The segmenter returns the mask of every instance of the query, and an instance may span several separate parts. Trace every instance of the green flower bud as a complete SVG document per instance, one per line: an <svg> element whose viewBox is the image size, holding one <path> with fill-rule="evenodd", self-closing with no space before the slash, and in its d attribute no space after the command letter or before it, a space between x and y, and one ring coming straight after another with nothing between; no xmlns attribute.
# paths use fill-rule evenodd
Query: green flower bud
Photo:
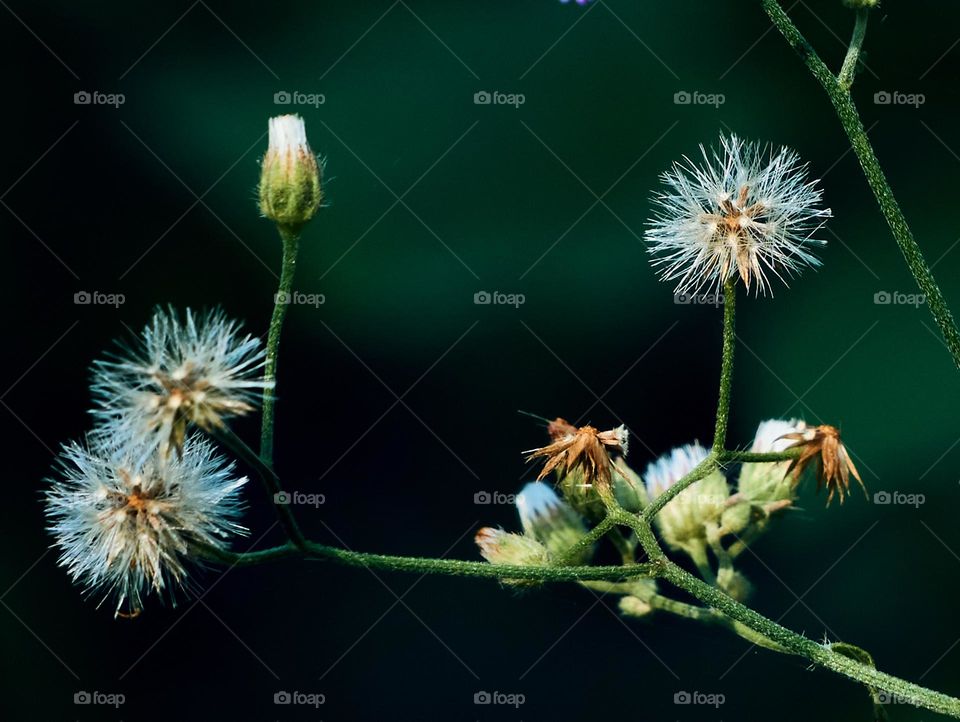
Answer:
<svg viewBox="0 0 960 722"><path fill-rule="evenodd" d="M703 479L692 484L677 495L660 511L654 522L665 542L672 548L683 550L692 556L700 552L705 545L707 524L717 524L724 510L730 493L724 474L715 470ZM654 498L665 491L695 468L709 453L697 443L675 449L648 466L644 478L650 496Z"/></svg>
<svg viewBox="0 0 960 722"><path fill-rule="evenodd" d="M622 613L629 616L638 617L642 617L650 614L653 610L652 606L647 602L633 596L624 596L619 601L619 607Z"/></svg>
<svg viewBox="0 0 960 722"><path fill-rule="evenodd" d="M752 504L747 501L742 501L737 503L733 504L723 511L720 521L720 532L723 534L734 534L738 536L744 532L754 519L756 515Z"/></svg>
<svg viewBox="0 0 960 722"><path fill-rule="evenodd" d="M322 168L307 141L304 121L298 115L284 115L269 119L269 137L268 148L261 164L261 178L259 188L259 204L262 215L291 230L296 232L314 216L321 204L323 198L322 183Z"/></svg>
<svg viewBox="0 0 960 722"><path fill-rule="evenodd" d="M558 487L566 501L580 514L591 522L597 522L603 519L606 514L605 507L594 485L586 483L584 474L578 469L573 469L559 478Z"/></svg>
<svg viewBox="0 0 960 722"><path fill-rule="evenodd" d="M745 575L737 571L730 569L721 569L718 574L717 581L719 586L730 596L734 599L741 602L745 601L749 596L752 590L752 585Z"/></svg>
<svg viewBox="0 0 960 722"><path fill-rule="evenodd" d="M624 509L634 513L638 512L649 503L646 489L640 476L621 458L614 464L612 475L612 482L615 498Z"/></svg>
<svg viewBox="0 0 960 722"><path fill-rule="evenodd" d="M581 539L589 532L580 515L568 504L557 495L549 485L542 482L534 482L526 485L517 497L516 502L522 526L527 537L535 539L542 543L553 559L561 559ZM570 562L574 564L586 564L592 555L593 547L583 548L578 558Z"/></svg>
<svg viewBox="0 0 960 722"><path fill-rule="evenodd" d="M500 529L485 527L476 532L475 541L483 557L492 564L527 566L542 566L547 564L550 559L546 548L536 540L524 535L510 533ZM529 580L503 579L504 583L520 586L535 586L538 582Z"/></svg>
<svg viewBox="0 0 960 722"><path fill-rule="evenodd" d="M769 463L746 463L742 465L738 481L738 492L741 497L762 506L772 502L792 502L795 498L795 480L788 472L791 461ZM804 422L796 420L780 420L773 419L762 422L758 427L751 452L764 453L783 451L794 442L780 437L786 434L801 431L807 427Z"/></svg>

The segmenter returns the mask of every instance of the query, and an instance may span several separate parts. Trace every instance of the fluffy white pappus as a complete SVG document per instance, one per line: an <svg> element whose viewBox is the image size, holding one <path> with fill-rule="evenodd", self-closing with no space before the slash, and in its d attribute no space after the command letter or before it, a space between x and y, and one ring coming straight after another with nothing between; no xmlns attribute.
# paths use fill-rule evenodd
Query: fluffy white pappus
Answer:
<svg viewBox="0 0 960 722"><path fill-rule="evenodd" d="M796 441L785 439L781 438L786 434L801 432L807 428L804 421L796 419L785 420L777 419L764 420L759 425L751 449L755 453L763 453L782 452Z"/></svg>
<svg viewBox="0 0 960 722"><path fill-rule="evenodd" d="M222 426L226 418L247 413L255 408L264 390L273 387L273 383L264 379L265 351L259 339L248 334L242 335L238 322L227 319L220 309L198 314L187 309L183 320L173 308L158 309L139 337L131 344L121 344L121 350L94 363L91 389L94 399L95 437L102 440L124 439L149 451L155 448L166 458L172 448L181 449L188 425L194 424L206 430Z"/></svg>
<svg viewBox="0 0 960 722"><path fill-rule="evenodd" d="M174 601L172 588L186 584L186 562L195 554L197 545L225 550L231 535L248 533L238 522L243 510L239 491L248 479L234 477L234 464L215 454L212 445L196 433L186 439L181 456L167 460L127 447L105 447L75 442L63 447L45 497L48 528L60 553L58 562L88 594L103 594L100 604L112 596L116 599L115 614L136 615L142 608L143 599L150 591Z"/></svg>
<svg viewBox="0 0 960 722"><path fill-rule="evenodd" d="M647 466L643 479L651 499L655 498L690 472L707 457L709 451L696 442L672 450Z"/></svg>
<svg viewBox="0 0 960 722"><path fill-rule="evenodd" d="M307 139L304 120L300 116L293 114L271 117L268 122L268 151L283 155L300 152L311 153Z"/></svg>
<svg viewBox="0 0 960 722"><path fill-rule="evenodd" d="M757 295L772 292L771 280L778 279L784 283L807 266L818 267L821 263L811 252L826 241L814 237L832 214L830 209L821 207L822 193L795 152L789 149L749 143L734 135L721 137L719 147L709 150L700 145L702 160L699 164L686 157L661 176L667 189L654 196L655 211L645 235L653 263L662 281L676 282L676 294L717 292L728 278L739 276L748 290L753 287Z"/></svg>

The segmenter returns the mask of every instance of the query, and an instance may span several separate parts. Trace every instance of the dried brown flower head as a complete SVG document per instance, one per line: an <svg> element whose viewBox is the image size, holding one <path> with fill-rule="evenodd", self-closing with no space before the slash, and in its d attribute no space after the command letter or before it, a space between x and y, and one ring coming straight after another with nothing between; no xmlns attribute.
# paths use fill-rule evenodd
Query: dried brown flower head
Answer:
<svg viewBox="0 0 960 722"><path fill-rule="evenodd" d="M817 484L817 492L824 486L828 491L827 505L829 505L835 494L839 494L840 502L843 503L851 485L849 481L851 473L866 493L866 488L849 454L842 443L838 429L829 425L821 425L796 432L784 434L781 438L795 441L788 448L802 448L801 455L791 463L786 473L792 473L796 483L809 464L816 462Z"/></svg>
<svg viewBox="0 0 960 722"><path fill-rule="evenodd" d="M627 455L628 433L624 425L602 432L591 426L575 427L562 418L558 418L548 424L548 432L554 442L543 447L526 451L528 461L540 458L547 459L537 479L541 480L555 469L565 474L578 469L583 475L583 483L589 485L609 486L611 481L612 465L608 449L614 450L623 456Z"/></svg>

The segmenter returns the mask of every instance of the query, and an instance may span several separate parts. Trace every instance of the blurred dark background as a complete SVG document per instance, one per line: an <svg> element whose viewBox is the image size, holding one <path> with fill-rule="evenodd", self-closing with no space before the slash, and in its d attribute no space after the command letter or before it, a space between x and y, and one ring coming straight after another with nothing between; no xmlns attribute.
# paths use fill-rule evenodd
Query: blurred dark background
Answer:
<svg viewBox="0 0 960 722"><path fill-rule="evenodd" d="M70 3L8 1L0 10L7 99L0 224L5 250L5 383L0 396L6 460L0 581L3 719L587 719L872 719L864 688L795 659L760 650L727 633L668 618L619 621L615 600L563 585L518 595L487 581L381 574L307 561L195 575L200 602L185 596L174 609L155 602L135 621L117 620L74 588L49 548L39 496L57 446L88 428L87 365L129 327L141 328L154 305L221 306L256 332L265 331L279 267L279 242L270 223L258 218L254 197L268 116L298 111L316 151L327 158L328 207L306 230L295 288L326 296L323 306L293 306L284 332L276 457L289 489L326 494L324 507L300 510L303 524L315 538L363 550L476 559L472 535L482 525L518 526L512 506L474 504L478 491L513 493L534 474L518 453L543 441L543 429L517 409L610 427L625 421L635 434L631 457L636 469L681 442L710 441L719 363L719 310L673 303L672 288L656 281L640 239L659 171L725 130L794 147L811 165L834 212L822 266L767 299L741 301L731 440L745 446L761 418L793 415L841 426L871 491L923 493L926 504L878 506L855 493L843 508L806 489L800 504L743 558L759 611L815 638L845 639L869 649L882 669L954 694L960 693L958 417L959 377L924 306L874 303L875 294L916 291L824 93L768 22L757 2L485 2ZM953 309L960 309L955 198L960 172L958 8L943 3L890 1L873 17L855 97L898 197ZM834 69L842 59L853 16L835 0L799 0L790 14ZM251 482L249 523L255 540L273 523L270 505ZM319 709L273 705L280 689L327 695ZM121 709L75 706L80 690L125 694ZM675 706L680 690L725 694L721 708ZM521 708L473 705L480 690L524 694ZM474 304L480 291L524 294L521 307ZM523 106L474 104L480 91L524 94ZM125 295L121 306L75 304L79 292ZM119 94L123 105L75 104L77 92ZM280 93L323 94L324 103L278 105ZM675 103L680 92L724 95L722 104ZM936 715L892 704L892 720L927 720ZM880 92L923 95L923 103L874 102ZM258 430L252 417L234 427L253 442Z"/></svg>

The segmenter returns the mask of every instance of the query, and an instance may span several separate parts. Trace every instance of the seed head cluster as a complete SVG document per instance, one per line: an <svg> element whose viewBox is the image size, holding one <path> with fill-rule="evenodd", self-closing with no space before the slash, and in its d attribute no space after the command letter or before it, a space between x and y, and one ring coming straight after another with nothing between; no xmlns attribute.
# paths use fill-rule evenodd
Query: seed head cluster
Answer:
<svg viewBox="0 0 960 722"><path fill-rule="evenodd" d="M136 617L149 593L175 601L172 590L187 583L189 560L227 549L231 536L247 532L238 522L242 509L240 491L245 481L199 432L222 429L227 419L253 411L260 395L272 385L263 379L264 353L259 339L241 333L239 325L218 311L197 314L188 309L182 316L172 309L158 309L140 336L93 365L94 427L82 442L64 445L45 494L48 528L60 553L59 562L86 592L115 600L115 614Z"/></svg>

